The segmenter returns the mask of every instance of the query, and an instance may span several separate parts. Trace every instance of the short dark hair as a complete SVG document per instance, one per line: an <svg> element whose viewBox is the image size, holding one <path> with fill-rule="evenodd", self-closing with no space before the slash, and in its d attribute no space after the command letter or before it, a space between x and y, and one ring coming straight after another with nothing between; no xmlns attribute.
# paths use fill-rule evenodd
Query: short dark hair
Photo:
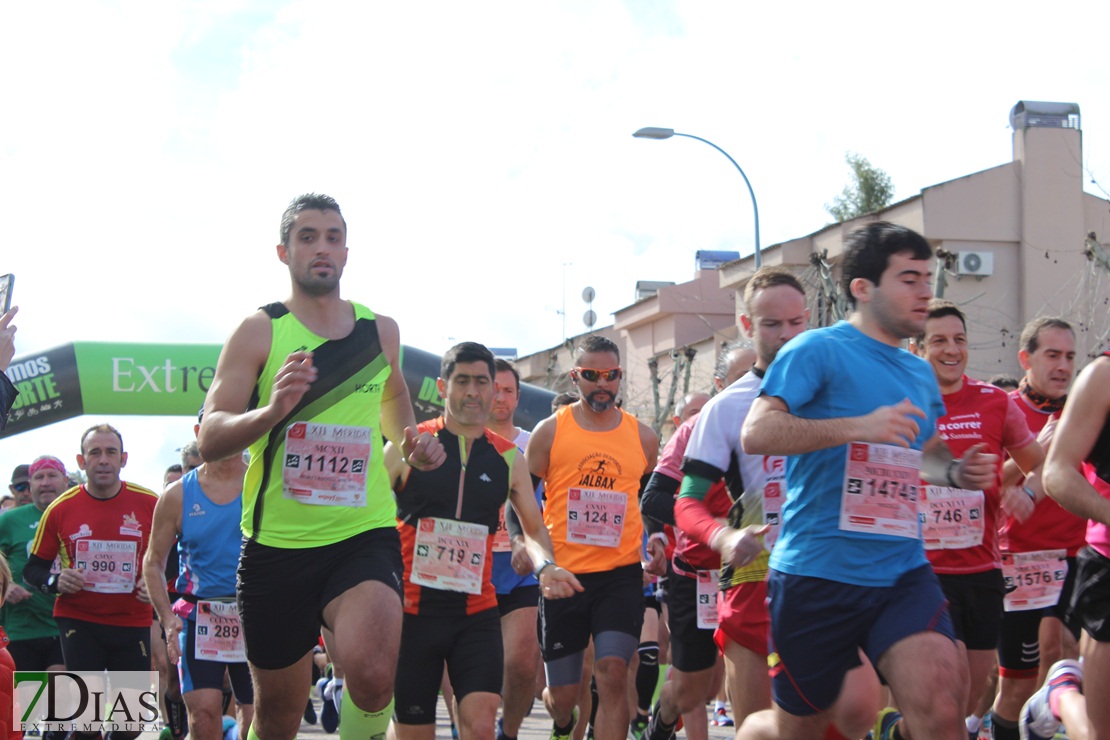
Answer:
<svg viewBox="0 0 1110 740"><path fill-rule="evenodd" d="M496 367L494 357L491 351L483 345L475 342L462 342L450 348L442 357L440 376L446 381L451 377L458 363L484 362L488 365L491 381L496 377Z"/></svg>
<svg viewBox="0 0 1110 740"><path fill-rule="evenodd" d="M925 260L934 256L933 250L923 236L907 227L883 221L878 221L869 224L851 233L845 241L842 282L843 292L851 307L855 308L856 300L851 291L851 282L858 278L865 278L877 286L893 255L908 253L914 260Z"/></svg>
<svg viewBox="0 0 1110 740"><path fill-rule="evenodd" d="M1016 390L1020 385L1019 380L1011 376L1004 374L999 374L991 377L988 381L989 384L1006 390Z"/></svg>
<svg viewBox="0 0 1110 740"><path fill-rule="evenodd" d="M620 354L619 349L615 343L604 336L598 335L591 335L582 340L574 354L575 362L583 355L587 353L591 353L612 352L620 363Z"/></svg>
<svg viewBox="0 0 1110 740"><path fill-rule="evenodd" d="M729 365L731 364L730 357L733 353L739 350L754 349L754 346L750 340L744 339L737 339L726 344L722 349L717 358L714 370L714 377L723 381L728 377Z"/></svg>
<svg viewBox="0 0 1110 740"><path fill-rule="evenodd" d="M552 399L552 410L553 414L560 406L570 405L578 401L579 397L575 394L570 392L561 392Z"/></svg>
<svg viewBox="0 0 1110 740"><path fill-rule="evenodd" d="M1039 335L1043 330L1051 328L1066 330L1075 335L1074 329L1069 322L1059 317L1038 317L1026 324L1021 333L1019 341L1019 348L1029 354L1035 353L1039 346Z"/></svg>
<svg viewBox="0 0 1110 740"><path fill-rule="evenodd" d="M81 454L84 455L84 443L89 436L95 433L104 432L114 434L120 440L120 448L121 454L124 450L122 436L116 428L109 424L105 423L101 423L90 427L82 434L80 444Z"/></svg>
<svg viewBox="0 0 1110 740"><path fill-rule="evenodd" d="M496 373L507 371L511 373L515 379L517 392L519 393L520 385L520 376L519 372L513 364L501 358L495 358L495 372L494 377L496 377Z"/></svg>
<svg viewBox="0 0 1110 740"><path fill-rule="evenodd" d="M334 211L340 216L345 232L347 227L339 206L335 199L327 195L314 193L308 193L299 196L291 201L282 216L280 231L281 244L288 246L293 224L300 213L306 210Z"/></svg>
<svg viewBox="0 0 1110 740"><path fill-rule="evenodd" d="M805 290L798 278L785 267L777 266L765 266L756 271L745 287L743 295L744 309L750 313L756 292L762 290L781 285L785 285L795 288L805 298Z"/></svg>
<svg viewBox="0 0 1110 740"><path fill-rule="evenodd" d="M933 298L928 305L928 312L926 321L941 318L945 316L954 316L960 319L966 334L967 328L967 324L966 317L960 308L953 302L943 299ZM924 329L915 337L915 341L918 346L922 346L925 340L926 332Z"/></svg>
<svg viewBox="0 0 1110 740"><path fill-rule="evenodd" d="M184 471L182 465L177 463L168 466L163 475L163 484L165 487L167 478L172 474L182 475Z"/></svg>

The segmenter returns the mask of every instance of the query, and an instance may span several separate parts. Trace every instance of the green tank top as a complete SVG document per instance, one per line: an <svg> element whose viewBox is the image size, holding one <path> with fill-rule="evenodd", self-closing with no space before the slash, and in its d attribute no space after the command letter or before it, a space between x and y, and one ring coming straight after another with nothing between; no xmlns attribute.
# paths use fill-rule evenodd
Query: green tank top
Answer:
<svg viewBox="0 0 1110 740"><path fill-rule="evenodd" d="M245 536L264 545L285 548L307 548L333 544L370 529L396 526L396 508L382 456L383 442L380 421L382 391L392 369L380 343L374 314L367 308L352 302L357 322L350 335L338 340L329 340L312 333L280 302L262 308L271 317L272 339L269 356L256 385L250 408L265 406L271 394L274 377L290 352L312 350L319 377L300 402L269 434L249 446L250 460L244 483L242 530Z"/></svg>

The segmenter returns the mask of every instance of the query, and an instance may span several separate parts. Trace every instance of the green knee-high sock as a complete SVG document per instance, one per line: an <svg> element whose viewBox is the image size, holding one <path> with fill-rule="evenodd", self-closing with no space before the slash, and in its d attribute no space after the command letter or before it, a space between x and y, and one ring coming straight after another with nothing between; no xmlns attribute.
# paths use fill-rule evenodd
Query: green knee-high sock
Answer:
<svg viewBox="0 0 1110 740"><path fill-rule="evenodd" d="M339 732L340 740L384 740L388 727L393 715L394 703L392 697L387 706L376 712L367 712L357 707L351 698L351 691L348 689L343 692Z"/></svg>
<svg viewBox="0 0 1110 740"><path fill-rule="evenodd" d="M247 736L248 740L262 740L256 732L254 727L252 723L248 730Z"/></svg>

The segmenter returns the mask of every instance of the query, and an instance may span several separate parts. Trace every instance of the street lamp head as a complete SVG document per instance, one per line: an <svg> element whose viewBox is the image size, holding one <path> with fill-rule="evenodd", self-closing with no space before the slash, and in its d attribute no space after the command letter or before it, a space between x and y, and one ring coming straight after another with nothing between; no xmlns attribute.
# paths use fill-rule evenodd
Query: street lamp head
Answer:
<svg viewBox="0 0 1110 740"><path fill-rule="evenodd" d="M669 128L649 127L639 129L632 135L637 138L658 139L667 139L674 136L674 130Z"/></svg>

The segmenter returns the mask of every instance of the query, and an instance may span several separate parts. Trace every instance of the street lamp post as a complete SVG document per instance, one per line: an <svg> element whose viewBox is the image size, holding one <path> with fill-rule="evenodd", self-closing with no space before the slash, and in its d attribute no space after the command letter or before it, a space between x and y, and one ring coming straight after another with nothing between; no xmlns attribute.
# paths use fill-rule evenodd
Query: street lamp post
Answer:
<svg viewBox="0 0 1110 740"><path fill-rule="evenodd" d="M694 139L709 145L725 156L736 168L745 182L751 197L754 217L755 245L755 266L757 270L761 267L761 256L758 209L754 191L745 173L736 161L726 152L715 144L703 138L693 135L675 132L672 128L646 127L640 129L632 135L637 138L656 139L666 139L677 136Z"/></svg>

